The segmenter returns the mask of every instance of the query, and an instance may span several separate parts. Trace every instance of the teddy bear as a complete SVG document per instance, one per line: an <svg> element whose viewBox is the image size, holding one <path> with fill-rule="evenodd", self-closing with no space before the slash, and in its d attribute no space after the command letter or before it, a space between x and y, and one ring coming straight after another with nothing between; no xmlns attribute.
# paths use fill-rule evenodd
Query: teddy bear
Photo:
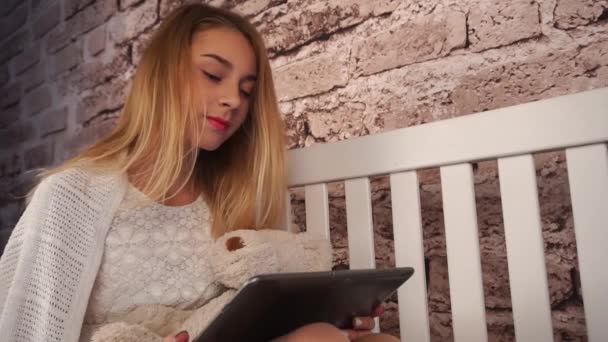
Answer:
<svg viewBox="0 0 608 342"><path fill-rule="evenodd" d="M164 336L168 336L184 330L192 337L198 336L222 309L234 296L239 288L251 277L262 274L325 271L332 269L332 255L331 244L327 239L309 232L293 233L275 229L247 230L243 229L226 233L211 245L209 258L214 275L214 281L226 288L223 293L199 308L192 310L181 310L159 305L149 305L136 308L126 313L109 318L109 322L95 326L83 326L80 341L104 342L115 341L161 342Z"/></svg>

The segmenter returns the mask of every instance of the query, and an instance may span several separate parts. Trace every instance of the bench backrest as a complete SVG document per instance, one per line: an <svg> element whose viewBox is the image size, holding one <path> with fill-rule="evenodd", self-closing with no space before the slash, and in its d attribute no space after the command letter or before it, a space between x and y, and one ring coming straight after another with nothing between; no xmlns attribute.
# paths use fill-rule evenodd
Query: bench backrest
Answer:
<svg viewBox="0 0 608 342"><path fill-rule="evenodd" d="M487 341L487 335L473 177L472 163L487 160L497 160L498 166L515 333L517 341L551 341L553 335L533 153L565 149L566 154L585 313L589 341L603 341L608 335L608 325L605 319L608 309L608 214L608 88L604 88L495 110L333 143L289 151L289 187L305 187L306 222L309 229L329 235L328 182L344 181L345 188L350 265L351 269L375 267L372 215L369 176L390 175L396 266L414 266L416 273L399 291L400 330L404 341L430 341L419 189L416 170L440 167L454 339L458 341Z"/></svg>

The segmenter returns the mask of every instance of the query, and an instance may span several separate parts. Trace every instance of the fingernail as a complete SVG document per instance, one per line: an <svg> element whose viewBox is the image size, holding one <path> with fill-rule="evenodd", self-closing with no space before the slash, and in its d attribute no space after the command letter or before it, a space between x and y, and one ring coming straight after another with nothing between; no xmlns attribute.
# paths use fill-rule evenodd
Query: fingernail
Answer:
<svg viewBox="0 0 608 342"><path fill-rule="evenodd" d="M354 323L355 327L360 327L362 325L362 321L358 318L355 318Z"/></svg>

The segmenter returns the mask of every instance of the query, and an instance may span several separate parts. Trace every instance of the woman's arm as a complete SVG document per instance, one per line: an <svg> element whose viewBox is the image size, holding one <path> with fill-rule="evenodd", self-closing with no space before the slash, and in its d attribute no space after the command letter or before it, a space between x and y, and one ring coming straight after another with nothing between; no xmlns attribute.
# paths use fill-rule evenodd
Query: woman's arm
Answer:
<svg viewBox="0 0 608 342"><path fill-rule="evenodd" d="M93 178L86 172L76 169L52 175L43 180L35 191L31 200L12 233L0 262L0 341L38 341L45 340L78 341L88 300L100 263L106 234L116 207L123 196L116 178L106 176Z"/></svg>

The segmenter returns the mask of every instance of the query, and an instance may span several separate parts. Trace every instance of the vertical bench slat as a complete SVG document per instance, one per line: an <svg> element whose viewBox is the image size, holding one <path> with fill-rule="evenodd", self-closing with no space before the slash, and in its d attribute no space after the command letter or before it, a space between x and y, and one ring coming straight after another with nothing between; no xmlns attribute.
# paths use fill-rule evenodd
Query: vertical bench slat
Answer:
<svg viewBox="0 0 608 342"><path fill-rule="evenodd" d="M535 168L533 158L530 154L498 159L500 189L503 213L511 296L513 311L516 341L553 341L553 335L544 250Z"/></svg>
<svg viewBox="0 0 608 342"><path fill-rule="evenodd" d="M458 164L440 168L442 187L442 193L445 224L446 245L454 338L457 342L487 341L487 331L483 290L477 220L472 169L470 164Z"/></svg>
<svg viewBox="0 0 608 342"><path fill-rule="evenodd" d="M426 277L424 257L423 235L418 180L416 171L391 174L390 178L393 224L396 267L413 267L415 271L414 275L398 291L401 337L403 341L411 341L430 342L430 335L426 285Z"/></svg>
<svg viewBox="0 0 608 342"><path fill-rule="evenodd" d="M373 223L371 200L370 182L368 178L358 178L345 181L345 193L349 256L350 269L364 269L376 267L375 258ZM379 319L376 318L374 332L379 332Z"/></svg>
<svg viewBox="0 0 608 342"><path fill-rule="evenodd" d="M369 178L359 178L345 181L346 210L349 252L350 265L350 269L354 269L375 268L375 258L371 198Z"/></svg>
<svg viewBox="0 0 608 342"><path fill-rule="evenodd" d="M321 184L311 185L305 186L305 200L306 222L307 230L315 233L320 234L328 239L330 238L329 213L328 196L327 185L323 183Z"/></svg>
<svg viewBox="0 0 608 342"><path fill-rule="evenodd" d="M566 149L569 182L571 191L572 206L577 247L584 307L588 338L592 342L605 341L608 336L608 321L606 317L606 311L608 307L608 242L608 150L605 144L593 145Z"/></svg>

